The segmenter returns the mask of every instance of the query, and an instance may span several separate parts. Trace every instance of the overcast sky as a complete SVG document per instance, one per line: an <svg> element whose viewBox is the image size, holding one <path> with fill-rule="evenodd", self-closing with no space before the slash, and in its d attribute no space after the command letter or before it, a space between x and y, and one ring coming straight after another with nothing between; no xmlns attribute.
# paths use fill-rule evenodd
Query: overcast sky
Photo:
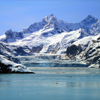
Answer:
<svg viewBox="0 0 100 100"><path fill-rule="evenodd" d="M54 14L57 18L70 23L75 23L79 22L89 15L89 14L99 19L100 19L100 0L0 0L0 35L3 35L8 29L12 29L14 31L22 31L22 29L26 29L27 28L32 24L35 22L43 21L42 20L46 15Z"/></svg>

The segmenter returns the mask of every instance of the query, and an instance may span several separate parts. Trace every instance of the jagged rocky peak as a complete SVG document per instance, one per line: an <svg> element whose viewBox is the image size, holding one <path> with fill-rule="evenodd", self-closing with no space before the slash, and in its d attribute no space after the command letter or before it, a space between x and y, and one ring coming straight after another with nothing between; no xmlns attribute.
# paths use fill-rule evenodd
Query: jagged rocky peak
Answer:
<svg viewBox="0 0 100 100"><path fill-rule="evenodd" d="M43 18L43 20L41 22L38 22L31 25L28 28L28 29L25 29L23 30L24 33L32 33L32 32L38 31L43 28L46 25L47 28L48 24L55 23L58 19L55 17L54 14L51 14L51 15L45 17L45 18ZM47 25L46 24L47 24Z"/></svg>
<svg viewBox="0 0 100 100"><path fill-rule="evenodd" d="M56 33L55 31L56 34L57 32L60 33L64 32L64 30L69 31L69 30L65 22L60 20L56 18L54 14L52 14L50 15L45 17L42 21L43 22L47 23L46 24L44 27L44 30L52 28L55 29ZM58 31L59 31L60 32L58 32Z"/></svg>
<svg viewBox="0 0 100 100"><path fill-rule="evenodd" d="M42 21L43 23L44 21L47 22L53 21L57 20L57 19L54 14L52 14L50 15L45 17Z"/></svg>
<svg viewBox="0 0 100 100"><path fill-rule="evenodd" d="M82 22L86 24L88 24L91 23L89 24L95 23L99 20L91 15L88 15Z"/></svg>
<svg viewBox="0 0 100 100"><path fill-rule="evenodd" d="M89 20L90 19L94 19L95 17L91 15L89 15L85 18Z"/></svg>
<svg viewBox="0 0 100 100"><path fill-rule="evenodd" d="M6 31L5 34L11 33L13 31L10 29Z"/></svg>
<svg viewBox="0 0 100 100"><path fill-rule="evenodd" d="M10 29L6 31L5 34L7 36L8 36L12 37L13 33L11 29Z"/></svg>
<svg viewBox="0 0 100 100"><path fill-rule="evenodd" d="M6 31L5 34L8 40L8 38L15 38L19 39L23 38L23 34L24 33L20 32L13 31L10 29Z"/></svg>

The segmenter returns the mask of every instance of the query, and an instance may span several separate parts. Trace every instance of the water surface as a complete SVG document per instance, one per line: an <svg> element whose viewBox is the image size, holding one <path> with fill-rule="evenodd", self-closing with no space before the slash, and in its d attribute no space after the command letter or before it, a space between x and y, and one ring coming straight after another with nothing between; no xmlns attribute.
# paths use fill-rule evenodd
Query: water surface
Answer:
<svg viewBox="0 0 100 100"><path fill-rule="evenodd" d="M38 100L100 100L100 70L98 69L80 68L39 68L33 67L35 68L29 68L35 71L34 72L37 74L0 74L0 100Z"/></svg>

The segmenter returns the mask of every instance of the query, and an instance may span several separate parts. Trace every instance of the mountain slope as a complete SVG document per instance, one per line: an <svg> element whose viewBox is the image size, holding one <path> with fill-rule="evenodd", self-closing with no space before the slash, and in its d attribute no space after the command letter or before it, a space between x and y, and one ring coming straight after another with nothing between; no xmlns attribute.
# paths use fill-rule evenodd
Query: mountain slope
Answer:
<svg viewBox="0 0 100 100"><path fill-rule="evenodd" d="M34 73L32 72L23 65L21 63L18 58L14 56L14 53L16 50L18 48L13 46L14 50L10 49L13 48L5 43L0 42L0 73ZM17 52L16 53L17 55Z"/></svg>
<svg viewBox="0 0 100 100"><path fill-rule="evenodd" d="M67 23L63 21L58 19L52 14L48 16L47 16L40 22L35 23L31 25L26 29L20 32L14 32L11 30L6 31L4 35L0 37L0 40L9 44L12 50L10 51L16 51L20 54L19 55L25 54L40 53L47 53L60 54L66 52L66 50L71 44L80 45L81 45L83 51L84 50L88 47L88 46L91 40L92 40L92 36L96 36L99 35L100 31L100 20L90 15L88 15L85 19L78 23ZM13 45L16 46L13 48L12 44ZM17 50L14 49L15 47ZM18 55L17 53L16 55Z"/></svg>
<svg viewBox="0 0 100 100"><path fill-rule="evenodd" d="M90 15L88 15L85 19L78 23L67 23L63 21L58 19L52 14L48 16L47 16L40 22L35 23L29 26L28 29L23 29L23 31L19 32L14 32L11 30L9 30L5 32L5 36L0 37L0 41L1 40L8 43L13 42L20 39L24 38L31 35L31 33L37 32L41 30L42 33L43 31L43 34L41 35L45 36L57 34L61 33L65 31L67 32L80 29L81 28L84 34L87 35L97 35L98 33L99 31L100 33L100 20ZM47 31L48 29L48 33Z"/></svg>

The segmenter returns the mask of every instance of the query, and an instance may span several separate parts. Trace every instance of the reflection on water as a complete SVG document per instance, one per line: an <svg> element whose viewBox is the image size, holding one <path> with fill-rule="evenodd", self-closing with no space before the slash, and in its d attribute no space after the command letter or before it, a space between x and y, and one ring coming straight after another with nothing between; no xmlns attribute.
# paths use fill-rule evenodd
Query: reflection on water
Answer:
<svg viewBox="0 0 100 100"><path fill-rule="evenodd" d="M13 100L11 99L18 100L91 100L99 100L100 98L100 70L98 69L88 69L86 68L82 69L64 68L39 68L34 68L33 70L37 73L35 74L0 74L0 100ZM49 74L47 74L48 71ZM46 75L45 73L46 72ZM67 73L64 73L65 72Z"/></svg>

